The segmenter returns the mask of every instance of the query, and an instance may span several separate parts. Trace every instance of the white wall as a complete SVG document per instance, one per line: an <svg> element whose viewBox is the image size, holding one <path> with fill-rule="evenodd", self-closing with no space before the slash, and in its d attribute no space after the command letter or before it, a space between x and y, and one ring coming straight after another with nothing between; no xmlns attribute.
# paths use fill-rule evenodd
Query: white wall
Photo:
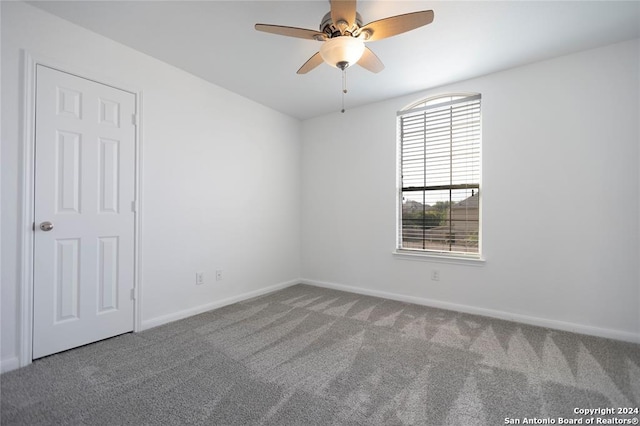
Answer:
<svg viewBox="0 0 640 426"><path fill-rule="evenodd" d="M229 300L274 286L296 282L299 276L300 230L300 122L213 85L175 68L20 2L2 2L2 139L1 152L2 216L1 357L3 370L17 367L19 318L19 221L21 194L22 141L20 135L23 75L20 49L25 49L36 58L51 58L68 69L114 84L123 84L143 93L142 256L143 327L147 327L184 316ZM195 286L195 271L204 271L208 284ZM213 278L216 266L224 269L223 281L216 283Z"/></svg>
<svg viewBox="0 0 640 426"><path fill-rule="evenodd" d="M305 121L303 125L302 274L306 282L457 309L621 339L640 341L639 242L639 42L635 40L530 65L419 93ZM482 93L483 139L483 253L487 263L481 266L403 260L392 255L395 243L396 175L396 112L423 97L458 91ZM440 269L440 282L430 281L430 271Z"/></svg>

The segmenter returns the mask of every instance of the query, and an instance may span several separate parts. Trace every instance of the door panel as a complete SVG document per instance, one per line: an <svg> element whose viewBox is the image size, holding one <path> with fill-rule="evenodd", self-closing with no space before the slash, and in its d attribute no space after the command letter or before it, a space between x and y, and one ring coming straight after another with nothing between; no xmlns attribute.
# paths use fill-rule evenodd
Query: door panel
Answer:
<svg viewBox="0 0 640 426"><path fill-rule="evenodd" d="M135 127L132 120L135 109L135 95L112 87L39 65L36 72L36 111L34 283L33 359L134 330L133 301L131 295L134 273L134 214L131 207L135 197ZM51 222L51 229L39 226L44 222Z"/></svg>

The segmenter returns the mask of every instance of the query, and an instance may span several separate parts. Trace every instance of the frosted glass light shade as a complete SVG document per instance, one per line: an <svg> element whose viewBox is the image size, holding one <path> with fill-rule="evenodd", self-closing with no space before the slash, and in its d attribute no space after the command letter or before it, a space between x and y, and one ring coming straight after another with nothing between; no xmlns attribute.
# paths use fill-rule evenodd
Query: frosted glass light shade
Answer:
<svg viewBox="0 0 640 426"><path fill-rule="evenodd" d="M356 63L361 57L365 48L364 42L357 38L349 36L340 36L329 39L323 43L320 49L320 54L323 60L328 64L334 67L343 69Z"/></svg>

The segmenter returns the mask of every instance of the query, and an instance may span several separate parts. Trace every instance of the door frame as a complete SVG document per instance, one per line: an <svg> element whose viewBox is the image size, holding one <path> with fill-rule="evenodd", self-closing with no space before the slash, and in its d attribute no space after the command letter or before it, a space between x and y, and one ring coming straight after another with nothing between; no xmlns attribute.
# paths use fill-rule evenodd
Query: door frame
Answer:
<svg viewBox="0 0 640 426"><path fill-rule="evenodd" d="M91 70L78 70L76 66L70 67L53 59L33 55L22 48L22 86L21 131L22 151L21 172L19 179L19 244L18 252L20 269L18 278L19 282L17 335L19 366L23 367L32 363L33 344L34 253L35 225L35 136L36 92L36 66L41 65L134 94L135 100L136 127L135 136L134 187L135 201L134 224L134 275L133 279L134 295L134 307L133 332L141 331L142 298L141 277L141 251L142 231L141 223L142 201L142 91L130 89L130 85L115 81L111 78Z"/></svg>

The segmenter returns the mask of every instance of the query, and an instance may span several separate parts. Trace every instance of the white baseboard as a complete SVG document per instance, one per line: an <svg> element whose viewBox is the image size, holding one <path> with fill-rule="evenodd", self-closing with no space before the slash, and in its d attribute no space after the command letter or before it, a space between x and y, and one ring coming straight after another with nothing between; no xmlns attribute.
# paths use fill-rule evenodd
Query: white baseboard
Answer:
<svg viewBox="0 0 640 426"><path fill-rule="evenodd" d="M259 296L275 291L286 288L301 282L299 279L295 279L270 286L228 298L209 303L158 317L142 321L140 331L148 329L172 322L215 309Z"/></svg>
<svg viewBox="0 0 640 426"><path fill-rule="evenodd" d="M606 338L636 343L640 343L640 334L579 324L506 312L502 311L446 302L430 299L358 287L308 279L301 279L300 283L321 287L345 291L365 295L384 298L403 302L421 305L494 318L553 329Z"/></svg>
<svg viewBox="0 0 640 426"><path fill-rule="evenodd" d="M0 360L0 372L2 373L17 369L20 367L19 358L16 356L12 357L3 359Z"/></svg>

